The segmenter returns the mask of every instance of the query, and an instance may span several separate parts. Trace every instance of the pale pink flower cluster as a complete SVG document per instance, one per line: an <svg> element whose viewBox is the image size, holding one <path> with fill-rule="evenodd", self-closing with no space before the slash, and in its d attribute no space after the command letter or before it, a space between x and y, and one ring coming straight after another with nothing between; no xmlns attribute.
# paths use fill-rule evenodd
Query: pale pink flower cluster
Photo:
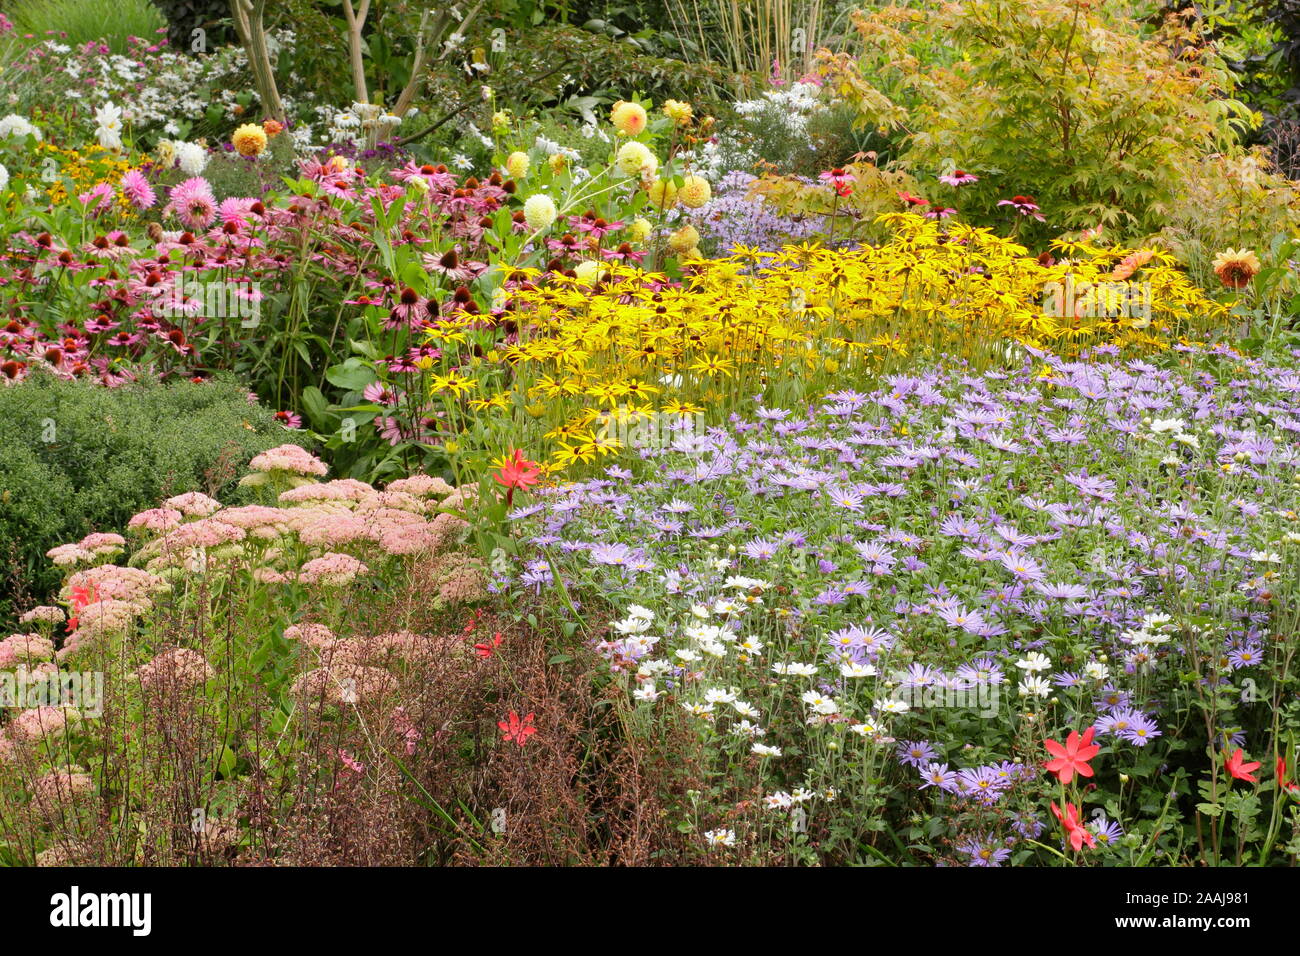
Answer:
<svg viewBox="0 0 1300 956"><path fill-rule="evenodd" d="M292 624L284 630L283 635L287 640L299 642L318 649L330 646L333 642L337 640L332 630L324 625L313 623Z"/></svg>
<svg viewBox="0 0 1300 956"><path fill-rule="evenodd" d="M81 588L100 601L112 599L136 604L141 612L151 607L150 595L167 590L168 584L164 579L144 569L107 564L77 572L70 576L64 586L62 593L65 599Z"/></svg>
<svg viewBox="0 0 1300 956"><path fill-rule="evenodd" d="M22 711L12 720L6 729L7 736L14 742L33 744L44 740L49 741L59 738L64 734L68 726L80 720L80 713L73 707L64 708L47 705Z"/></svg>
<svg viewBox="0 0 1300 956"><path fill-rule="evenodd" d="M61 662L82 651L96 646L101 638L125 634L134 627L136 620L147 609L134 602L110 599L93 602L82 608L78 616L78 629L67 639L56 654L56 658Z"/></svg>
<svg viewBox="0 0 1300 956"><path fill-rule="evenodd" d="M141 685L145 690L164 691L170 690L187 691L201 686L214 677L215 673L205 657L197 651L185 648L173 648L164 651L135 671Z"/></svg>
<svg viewBox="0 0 1300 956"><path fill-rule="evenodd" d="M14 634L0 642L0 669L5 669L20 664L27 664L51 660L54 656L54 646L51 640L35 633Z"/></svg>
<svg viewBox="0 0 1300 956"><path fill-rule="evenodd" d="M51 549L45 554L56 566L66 567L88 562L93 560L94 555L82 548L77 544L64 544Z"/></svg>
<svg viewBox="0 0 1300 956"><path fill-rule="evenodd" d="M330 481L305 485L282 492L279 496L279 502L286 504L298 504L321 501L358 501L375 491L370 485L355 479L336 479Z"/></svg>
<svg viewBox="0 0 1300 956"><path fill-rule="evenodd" d="M128 529L137 529L155 533L165 531L175 527L181 523L183 516L182 512L173 508L155 508L138 513L129 520Z"/></svg>
<svg viewBox="0 0 1300 956"><path fill-rule="evenodd" d="M292 692L306 703L353 704L369 703L393 694L397 688L396 679L387 671L381 668L343 662L311 670L300 676L293 685Z"/></svg>
<svg viewBox="0 0 1300 956"><path fill-rule="evenodd" d="M364 512L385 511L390 510L401 511L421 515L426 511L426 504L413 494L390 489L385 491L374 491L362 498L357 505L357 511Z"/></svg>
<svg viewBox="0 0 1300 956"><path fill-rule="evenodd" d="M322 556L309 560L303 565L298 574L298 580L307 584L320 584L333 587L344 586L352 582L357 575L369 574L369 568L361 561L349 555L335 552L328 552Z"/></svg>
<svg viewBox="0 0 1300 956"><path fill-rule="evenodd" d="M91 562L99 558L111 556L120 552L125 544L125 539L115 533L93 533L86 536L78 543L60 545L48 551L46 556L56 565L62 567Z"/></svg>
<svg viewBox="0 0 1300 956"><path fill-rule="evenodd" d="M219 518L222 522L242 529L251 537L263 540L272 540L289 533L291 529L286 513L283 509L258 505L249 505L223 509Z"/></svg>
<svg viewBox="0 0 1300 956"><path fill-rule="evenodd" d="M250 464L250 470L257 472L266 472L281 471L294 474L322 476L327 473L327 466L318 458L297 445L285 444L261 453L253 458Z"/></svg>
<svg viewBox="0 0 1300 956"><path fill-rule="evenodd" d="M444 555L435 562L432 568L434 577L438 580L437 593L439 599L448 604L455 604L478 600L486 596L486 584L484 572L481 563L470 555L454 552Z"/></svg>
<svg viewBox="0 0 1300 956"><path fill-rule="evenodd" d="M62 608L55 606L47 606L43 605L34 608L24 613L19 620L21 624L41 623L58 624L63 622L66 616Z"/></svg>
<svg viewBox="0 0 1300 956"><path fill-rule="evenodd" d="M126 542L122 536L114 533L104 533L100 532L88 534L79 543L80 547L98 557L104 557L119 553L123 550Z"/></svg>
<svg viewBox="0 0 1300 956"><path fill-rule="evenodd" d="M70 765L35 778L32 782L32 790L34 801L40 809L52 816L57 814L63 804L69 803L81 796L94 791L94 780L80 766Z"/></svg>
<svg viewBox="0 0 1300 956"><path fill-rule="evenodd" d="M371 540L373 533L373 524L361 516L349 511L340 513L328 514L300 529L298 537L302 543L311 546L337 546L360 540Z"/></svg>
<svg viewBox="0 0 1300 956"><path fill-rule="evenodd" d="M79 842L57 844L38 853L35 858L35 866L40 867L65 867L81 865L86 861L93 858L92 851L86 844Z"/></svg>
<svg viewBox="0 0 1300 956"><path fill-rule="evenodd" d="M422 497L439 497L451 494L455 489L440 477L417 474L409 477L396 480L387 485L387 490L393 492L403 492Z"/></svg>
<svg viewBox="0 0 1300 956"><path fill-rule="evenodd" d="M205 517L210 515L221 508L221 502L205 494L198 492L189 492L167 499L164 503L165 508L177 510L187 516L196 517Z"/></svg>

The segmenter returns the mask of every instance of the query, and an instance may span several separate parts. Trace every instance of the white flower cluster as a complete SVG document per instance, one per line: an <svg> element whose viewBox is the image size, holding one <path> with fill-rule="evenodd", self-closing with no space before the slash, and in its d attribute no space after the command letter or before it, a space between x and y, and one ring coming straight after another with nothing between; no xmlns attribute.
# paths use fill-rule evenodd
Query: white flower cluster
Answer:
<svg viewBox="0 0 1300 956"><path fill-rule="evenodd" d="M324 143L348 143L358 147L367 145L368 141L378 142L386 140L401 122L402 118L385 111L381 105L354 102L346 111L331 111L322 107L321 112L330 112L328 129L322 135Z"/></svg>
<svg viewBox="0 0 1300 956"><path fill-rule="evenodd" d="M41 131L29 121L20 115L11 113L0 119L0 140L13 139L23 139L30 135L38 141L44 139Z"/></svg>
<svg viewBox="0 0 1300 956"><path fill-rule="evenodd" d="M812 83L797 82L788 86L768 91L755 99L738 102L735 106L737 114L746 119L763 121L783 128L790 141L808 142L807 128L810 120L815 114L828 108L827 100L821 96L821 87ZM769 158L760 154L761 144L740 141L733 136L725 135L716 141L704 144L695 157L695 170L712 182L716 182L730 170L749 169L760 159Z"/></svg>
<svg viewBox="0 0 1300 956"><path fill-rule="evenodd" d="M224 46L211 53L195 56L164 50L149 53L145 59L113 54L88 57L73 55L67 46L50 41L43 45L61 69L52 82L65 86L60 95L73 101L92 98L99 104L106 100L117 105L119 122L131 125L137 132L157 131L166 136L177 136L182 132L178 118L193 120L203 119L212 105L219 106L225 120L245 120L237 91L248 89L246 56L241 45ZM281 30L268 35L268 49L272 53L294 43L293 31ZM310 128L296 125L291 135L300 149L310 146ZM282 96L286 111L292 116L298 109L294 97ZM109 142L113 141L111 125L100 123L98 132L107 130ZM301 87L290 78L285 88ZM0 121L0 137L4 136L4 121Z"/></svg>

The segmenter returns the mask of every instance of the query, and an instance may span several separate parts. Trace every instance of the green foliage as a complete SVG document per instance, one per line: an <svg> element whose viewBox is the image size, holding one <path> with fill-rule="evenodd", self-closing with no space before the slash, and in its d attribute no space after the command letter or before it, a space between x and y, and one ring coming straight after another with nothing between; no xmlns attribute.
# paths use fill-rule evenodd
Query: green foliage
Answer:
<svg viewBox="0 0 1300 956"><path fill-rule="evenodd" d="M209 51L217 45L234 41L234 31L221 21L229 21L230 15L229 0L153 0L153 4L166 20L168 43L175 50L184 52L192 49L195 28L205 30L205 43ZM104 5L110 8L120 5L114 0Z"/></svg>
<svg viewBox="0 0 1300 956"><path fill-rule="evenodd" d="M76 540L93 530L120 530L134 513L157 505L163 498L197 489L214 496L233 493L236 471L258 452L288 442L303 443L303 436L279 426L269 410L249 403L247 390L236 382L215 380L204 383L137 384L110 389L89 381L69 381L37 372L20 384L0 389L0 554L0 618L8 615L19 592L37 599L58 585L60 574L43 555L53 546Z"/></svg>
<svg viewBox="0 0 1300 956"><path fill-rule="evenodd" d="M8 13L20 31L41 36L51 32L68 45L75 46L102 39L115 54L127 53L126 37L133 36L152 40L165 23L157 7L148 0L17 0L8 7Z"/></svg>
<svg viewBox="0 0 1300 956"><path fill-rule="evenodd" d="M659 103L668 97L693 102L698 116L722 111L728 79L723 68L643 55L634 45L569 26L543 26L527 30L505 28L493 37L484 24L467 39L466 50L480 49L490 69L468 84L461 64L450 60L435 65L426 94L435 105L425 111L436 116L477 95L481 84L493 87L498 104L510 104L517 114L533 109L613 103L634 91Z"/></svg>
<svg viewBox="0 0 1300 956"><path fill-rule="evenodd" d="M1108 6L1056 0L977 0L933 9L886 9L853 17L865 48L860 57L823 55L821 64L837 92L858 107L860 126L901 131L905 157L916 167L936 174L957 166L982 177L961 198L991 212L997 201L1018 194L1035 196L1047 219L1046 229L1057 232L1103 225L1119 236L1145 235L1158 229L1161 215L1181 189L1189 170L1201 156L1231 150L1258 118L1232 98L1234 78L1215 51L1195 32L1172 23L1148 38L1140 24Z"/></svg>

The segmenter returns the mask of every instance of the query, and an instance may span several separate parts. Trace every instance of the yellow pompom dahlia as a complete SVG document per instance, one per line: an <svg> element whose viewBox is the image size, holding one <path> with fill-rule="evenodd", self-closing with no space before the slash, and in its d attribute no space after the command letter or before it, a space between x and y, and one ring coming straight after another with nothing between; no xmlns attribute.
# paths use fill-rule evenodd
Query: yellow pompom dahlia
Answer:
<svg viewBox="0 0 1300 956"><path fill-rule="evenodd" d="M613 106L611 113L611 121L615 128L621 133L628 136L636 136L645 130L648 120L647 113L643 107L636 103L620 101Z"/></svg>
<svg viewBox="0 0 1300 956"><path fill-rule="evenodd" d="M268 134L261 125L251 124L244 124L237 128L231 138L232 144L241 156L250 157L257 157L266 149L268 142Z"/></svg>
<svg viewBox="0 0 1300 956"><path fill-rule="evenodd" d="M678 191L678 199L681 204L689 208L699 208L706 204L711 198L711 191L708 181L697 175L687 175L684 180L683 184Z"/></svg>

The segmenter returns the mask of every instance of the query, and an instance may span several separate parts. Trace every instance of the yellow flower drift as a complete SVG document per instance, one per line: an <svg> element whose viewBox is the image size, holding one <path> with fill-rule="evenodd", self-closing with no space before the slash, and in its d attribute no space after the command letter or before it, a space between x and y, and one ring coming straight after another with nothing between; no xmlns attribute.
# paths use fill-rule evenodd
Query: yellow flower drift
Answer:
<svg viewBox="0 0 1300 956"><path fill-rule="evenodd" d="M740 248L729 259L694 259L694 236L678 234L677 243L691 254L680 286L633 266L614 263L580 272L576 278L517 269L509 306L518 339L488 352L465 399L489 430L548 453L550 471L595 460L622 447L624 423L704 414L716 422L759 391L786 402L834 391L843 381L866 382L898 368L910 356L966 360L977 370L1003 361L1017 342L1069 356L1103 343L1140 355L1199 334L1221 319L1226 309L1205 297L1161 250L1097 249L1083 244L1057 243L1058 262L1047 266L1015 242L975 227L939 224L911 213L881 216L892 237L882 246L840 250L811 245L789 246L775 253ZM1114 290L1116 267L1144 289L1144 309L1131 314L1119 293L1091 297L1091 308L1048 309L1045 290L1053 285ZM444 347L453 344L452 329L434 334Z"/></svg>

